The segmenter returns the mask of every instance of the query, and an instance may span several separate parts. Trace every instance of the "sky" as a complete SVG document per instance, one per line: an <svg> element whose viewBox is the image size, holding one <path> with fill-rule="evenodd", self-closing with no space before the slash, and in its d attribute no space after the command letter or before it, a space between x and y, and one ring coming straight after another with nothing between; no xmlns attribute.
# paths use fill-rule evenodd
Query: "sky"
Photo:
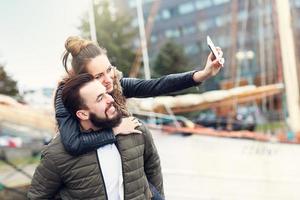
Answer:
<svg viewBox="0 0 300 200"><path fill-rule="evenodd" d="M80 19L87 13L89 0L9 0L5 1L0 1L0 25L1 29L0 42L0 63L4 63L5 69L12 78L18 82L18 86L21 90L36 89L44 87L56 87L58 81L65 72L61 62L61 56L64 50L64 42L68 36L80 34L78 27L80 24Z"/></svg>

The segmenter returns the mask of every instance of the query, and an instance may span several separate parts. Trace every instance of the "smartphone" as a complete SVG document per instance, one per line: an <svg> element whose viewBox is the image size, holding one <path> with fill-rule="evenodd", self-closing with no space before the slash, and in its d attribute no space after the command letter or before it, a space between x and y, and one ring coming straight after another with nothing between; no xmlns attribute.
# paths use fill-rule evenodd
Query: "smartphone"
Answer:
<svg viewBox="0 0 300 200"><path fill-rule="evenodd" d="M220 64L224 64L225 60L225 59L219 56L216 48L209 36L207 36L207 44L213 54L216 58L217 59L219 60Z"/></svg>

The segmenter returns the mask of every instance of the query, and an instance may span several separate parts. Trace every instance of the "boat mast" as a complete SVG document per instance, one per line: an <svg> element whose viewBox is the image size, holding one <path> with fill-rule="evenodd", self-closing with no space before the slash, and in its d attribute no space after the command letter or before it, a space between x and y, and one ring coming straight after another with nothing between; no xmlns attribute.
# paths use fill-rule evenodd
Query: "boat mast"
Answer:
<svg viewBox="0 0 300 200"><path fill-rule="evenodd" d="M295 46L293 34L292 30L291 21L290 6L289 1L285 0L277 0L275 1L278 17L278 26L280 38L281 52L282 58L284 79L286 95L286 99L288 114L289 116L287 121L292 131L296 132L300 132L300 112L299 85L299 81L297 75L296 61L295 52Z"/></svg>

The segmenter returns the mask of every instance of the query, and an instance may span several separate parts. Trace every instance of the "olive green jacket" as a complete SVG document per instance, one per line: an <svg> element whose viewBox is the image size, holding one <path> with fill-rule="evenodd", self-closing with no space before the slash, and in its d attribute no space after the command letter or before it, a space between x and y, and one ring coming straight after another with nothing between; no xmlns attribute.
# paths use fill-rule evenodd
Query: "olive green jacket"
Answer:
<svg viewBox="0 0 300 200"><path fill-rule="evenodd" d="M66 152L61 141L60 134L42 151L42 159L34 174L28 194L28 199L53 199L58 193L62 199L93 199L106 200L107 198L105 186L96 150L79 156L72 156ZM163 181L159 157L150 132L143 125L141 129L144 134L117 135L117 146L121 156L123 172L124 196L124 200L150 200L152 195L149 187L148 181L157 188L160 193L164 196L163 187Z"/></svg>

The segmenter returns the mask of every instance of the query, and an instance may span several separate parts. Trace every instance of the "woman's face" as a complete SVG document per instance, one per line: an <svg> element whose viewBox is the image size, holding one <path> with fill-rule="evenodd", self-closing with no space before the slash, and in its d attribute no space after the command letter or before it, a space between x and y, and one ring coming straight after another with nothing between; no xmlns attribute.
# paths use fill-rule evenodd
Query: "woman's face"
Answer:
<svg viewBox="0 0 300 200"><path fill-rule="evenodd" d="M106 55L99 55L91 60L87 65L87 72L92 75L93 75L95 79L99 80L105 87L107 92L110 93L113 91L113 87L114 71L113 67L108 59Z"/></svg>

